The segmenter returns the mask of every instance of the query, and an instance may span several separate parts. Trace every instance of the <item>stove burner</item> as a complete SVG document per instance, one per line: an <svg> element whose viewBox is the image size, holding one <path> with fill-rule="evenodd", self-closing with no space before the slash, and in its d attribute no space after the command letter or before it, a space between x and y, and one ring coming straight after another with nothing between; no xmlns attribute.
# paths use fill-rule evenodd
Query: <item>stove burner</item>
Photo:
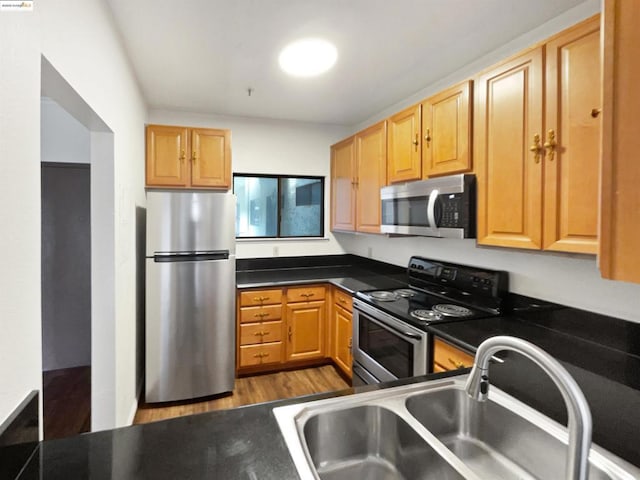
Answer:
<svg viewBox="0 0 640 480"><path fill-rule="evenodd" d="M417 309L410 312L410 315L420 320L427 321L436 320L440 318L440 315L432 310L422 309Z"/></svg>
<svg viewBox="0 0 640 480"><path fill-rule="evenodd" d="M367 293L370 297L376 300L386 302L391 302L397 300L398 297L397 297L396 293L388 291L374 291L374 292Z"/></svg>
<svg viewBox="0 0 640 480"><path fill-rule="evenodd" d="M416 291L409 289L399 289L392 292L399 296L404 298L408 298L413 297L416 295Z"/></svg>
<svg viewBox="0 0 640 480"><path fill-rule="evenodd" d="M437 304L432 307L434 311L446 316L459 317L464 317L472 315L473 313L470 309L460 306L452 304Z"/></svg>

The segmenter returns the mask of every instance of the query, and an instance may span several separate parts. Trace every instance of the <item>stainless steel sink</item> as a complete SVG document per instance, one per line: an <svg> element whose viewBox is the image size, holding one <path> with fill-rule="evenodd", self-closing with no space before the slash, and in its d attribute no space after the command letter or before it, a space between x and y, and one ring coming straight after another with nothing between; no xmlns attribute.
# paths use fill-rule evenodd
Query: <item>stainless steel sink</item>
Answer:
<svg viewBox="0 0 640 480"><path fill-rule="evenodd" d="M312 416L304 423L302 435L312 463L319 477L324 480L361 479L379 480L394 479L460 479L464 478L436 453L422 437L400 417L390 410L376 405L364 405L332 411L325 411Z"/></svg>
<svg viewBox="0 0 640 480"><path fill-rule="evenodd" d="M441 442L477 474L482 478L501 479L563 479L566 468L566 443L547 431L555 426L550 423L545 430L538 422L533 423L510 409L493 401L478 402L470 398L463 389L447 389L436 392L415 395L408 398L406 404L408 411ZM613 478L592 459L589 466L589 480L596 480ZM567 436L558 431L561 437Z"/></svg>
<svg viewBox="0 0 640 480"><path fill-rule="evenodd" d="M468 399L464 390L467 375L445 379L276 408L274 413L301 478L326 480L393 479L448 479L452 478L481 479L563 479L568 437L566 428L494 387L490 389L488 401L481 403ZM640 469L593 444L589 452L589 479L640 480Z"/></svg>

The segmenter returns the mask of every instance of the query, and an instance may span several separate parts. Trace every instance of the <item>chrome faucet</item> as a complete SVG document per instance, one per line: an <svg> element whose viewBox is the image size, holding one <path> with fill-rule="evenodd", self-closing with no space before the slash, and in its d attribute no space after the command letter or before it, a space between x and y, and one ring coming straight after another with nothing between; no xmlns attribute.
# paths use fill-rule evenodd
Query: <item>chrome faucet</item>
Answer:
<svg viewBox="0 0 640 480"><path fill-rule="evenodd" d="M542 368L553 381L560 391L567 407L569 436L566 475L566 480L587 480L588 474L588 457L591 444L592 420L589 407L582 391L574 379L560 363L543 350L529 342L518 338L507 336L496 336L486 340L478 347L473 367L464 389L470 397L483 403L488 398L489 382L489 359L496 353L503 350L510 350L520 353L533 361Z"/></svg>

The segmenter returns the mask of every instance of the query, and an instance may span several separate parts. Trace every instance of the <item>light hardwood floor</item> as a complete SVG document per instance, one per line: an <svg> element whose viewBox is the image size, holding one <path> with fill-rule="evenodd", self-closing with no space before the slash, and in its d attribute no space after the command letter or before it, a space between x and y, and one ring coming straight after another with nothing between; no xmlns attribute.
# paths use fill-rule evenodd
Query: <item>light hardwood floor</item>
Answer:
<svg viewBox="0 0 640 480"><path fill-rule="evenodd" d="M280 399L292 398L298 396L344 389L350 387L331 364L325 366L248 377L236 378L234 394L200 402L173 404L157 406L153 404L141 404L134 419L134 424L141 424L176 417L215 410L219 410Z"/></svg>

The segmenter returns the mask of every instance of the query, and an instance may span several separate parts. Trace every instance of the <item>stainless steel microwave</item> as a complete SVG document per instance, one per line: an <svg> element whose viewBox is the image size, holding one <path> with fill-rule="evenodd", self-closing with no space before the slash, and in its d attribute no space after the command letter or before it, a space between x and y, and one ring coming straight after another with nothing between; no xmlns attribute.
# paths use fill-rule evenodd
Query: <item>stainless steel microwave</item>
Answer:
<svg viewBox="0 0 640 480"><path fill-rule="evenodd" d="M470 174L460 174L388 186L381 188L381 232L385 233L454 238L475 238L476 197L475 176Z"/></svg>

